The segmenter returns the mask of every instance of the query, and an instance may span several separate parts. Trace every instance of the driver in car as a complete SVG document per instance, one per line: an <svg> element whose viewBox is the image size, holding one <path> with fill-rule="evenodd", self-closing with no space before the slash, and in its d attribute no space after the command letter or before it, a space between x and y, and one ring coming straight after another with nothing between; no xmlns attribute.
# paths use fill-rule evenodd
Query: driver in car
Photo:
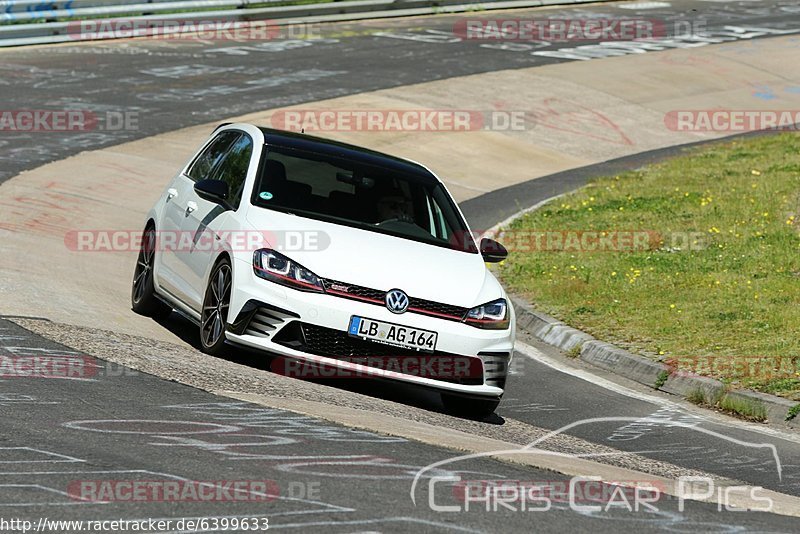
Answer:
<svg viewBox="0 0 800 534"><path fill-rule="evenodd" d="M395 189L381 196L377 204L377 210L379 218L379 222L385 222L394 220L403 222L414 223L413 208L411 201L399 189Z"/></svg>

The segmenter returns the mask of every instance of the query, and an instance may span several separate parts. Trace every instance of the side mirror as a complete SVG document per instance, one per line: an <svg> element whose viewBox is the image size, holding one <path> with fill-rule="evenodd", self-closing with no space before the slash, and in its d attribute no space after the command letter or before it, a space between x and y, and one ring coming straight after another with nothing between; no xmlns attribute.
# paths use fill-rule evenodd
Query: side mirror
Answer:
<svg viewBox="0 0 800 534"><path fill-rule="evenodd" d="M480 252L485 262L494 263L500 262L507 258L508 252L506 248L498 242L488 238L483 238L480 243Z"/></svg>
<svg viewBox="0 0 800 534"><path fill-rule="evenodd" d="M200 198L212 202L219 204L228 209L232 209L228 202L229 192L229 187L226 182L219 180L210 180L202 180L194 184L194 190Z"/></svg>

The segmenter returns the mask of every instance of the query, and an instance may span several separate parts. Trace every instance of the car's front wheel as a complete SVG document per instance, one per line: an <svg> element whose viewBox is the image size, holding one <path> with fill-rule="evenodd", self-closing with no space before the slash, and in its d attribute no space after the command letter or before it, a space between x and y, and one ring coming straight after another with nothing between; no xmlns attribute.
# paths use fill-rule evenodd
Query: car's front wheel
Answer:
<svg viewBox="0 0 800 534"><path fill-rule="evenodd" d="M155 258L156 242L156 233L153 224L147 226L144 232L142 241L133 278L131 297L131 306L133 311L139 314L159 319L167 316L172 312L171 308L157 298L155 291L153 276L153 270Z"/></svg>
<svg viewBox="0 0 800 534"><path fill-rule="evenodd" d="M230 261L223 257L215 266L210 275L202 307L200 332L201 348L207 354L218 355L222 352L225 342L225 330L230 300L232 281L232 274Z"/></svg>
<svg viewBox="0 0 800 534"><path fill-rule="evenodd" d="M451 414L470 418L483 419L493 414L500 402L500 399L478 399L462 397L461 396L442 393L441 396L442 402L447 412Z"/></svg>

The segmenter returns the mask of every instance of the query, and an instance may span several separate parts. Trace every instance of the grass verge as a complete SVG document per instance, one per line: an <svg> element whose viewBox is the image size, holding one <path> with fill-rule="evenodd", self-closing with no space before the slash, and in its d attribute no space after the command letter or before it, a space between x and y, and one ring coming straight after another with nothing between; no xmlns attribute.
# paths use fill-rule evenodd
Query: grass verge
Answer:
<svg viewBox="0 0 800 534"><path fill-rule="evenodd" d="M721 391L715 393L707 394L703 389L699 388L689 392L686 399L696 405L704 406L738 416L744 419L756 422L765 422L767 419L767 410L765 405L761 402L754 400L733 396Z"/></svg>
<svg viewBox="0 0 800 534"><path fill-rule="evenodd" d="M508 289L529 299L536 307L603 340L656 359L675 359L679 369L721 379L731 386L743 386L800 400L800 205L800 135L790 133L729 142L689 151L684 155L637 171L599 179L577 192L561 198L514 221L503 240L513 254L500 266L500 275Z"/></svg>
<svg viewBox="0 0 800 534"><path fill-rule="evenodd" d="M725 394L718 402L716 406L723 411L736 414L750 420L758 422L762 422L767 420L767 411L765 405L761 402L753 400L736 397Z"/></svg>

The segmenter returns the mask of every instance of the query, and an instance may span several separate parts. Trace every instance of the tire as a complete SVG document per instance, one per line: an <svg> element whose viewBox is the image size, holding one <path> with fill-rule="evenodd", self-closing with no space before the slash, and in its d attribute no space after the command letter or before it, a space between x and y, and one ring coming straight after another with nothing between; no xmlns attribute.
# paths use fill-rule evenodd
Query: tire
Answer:
<svg viewBox="0 0 800 534"><path fill-rule="evenodd" d="M231 293L232 279L231 262L224 256L213 268L210 275L203 302L201 317L200 331L201 351L216 356L222 354L225 344L225 332Z"/></svg>
<svg viewBox="0 0 800 534"><path fill-rule="evenodd" d="M166 318L173 309L157 298L155 291L153 277L153 270L156 246L156 233L153 225L148 225L145 229L133 278L131 294L131 309L138 314L158 319Z"/></svg>
<svg viewBox="0 0 800 534"><path fill-rule="evenodd" d="M456 395L441 393L441 400L447 412L453 415L461 416L476 419L484 419L492 415L500 403L500 399L476 399L463 397Z"/></svg>

